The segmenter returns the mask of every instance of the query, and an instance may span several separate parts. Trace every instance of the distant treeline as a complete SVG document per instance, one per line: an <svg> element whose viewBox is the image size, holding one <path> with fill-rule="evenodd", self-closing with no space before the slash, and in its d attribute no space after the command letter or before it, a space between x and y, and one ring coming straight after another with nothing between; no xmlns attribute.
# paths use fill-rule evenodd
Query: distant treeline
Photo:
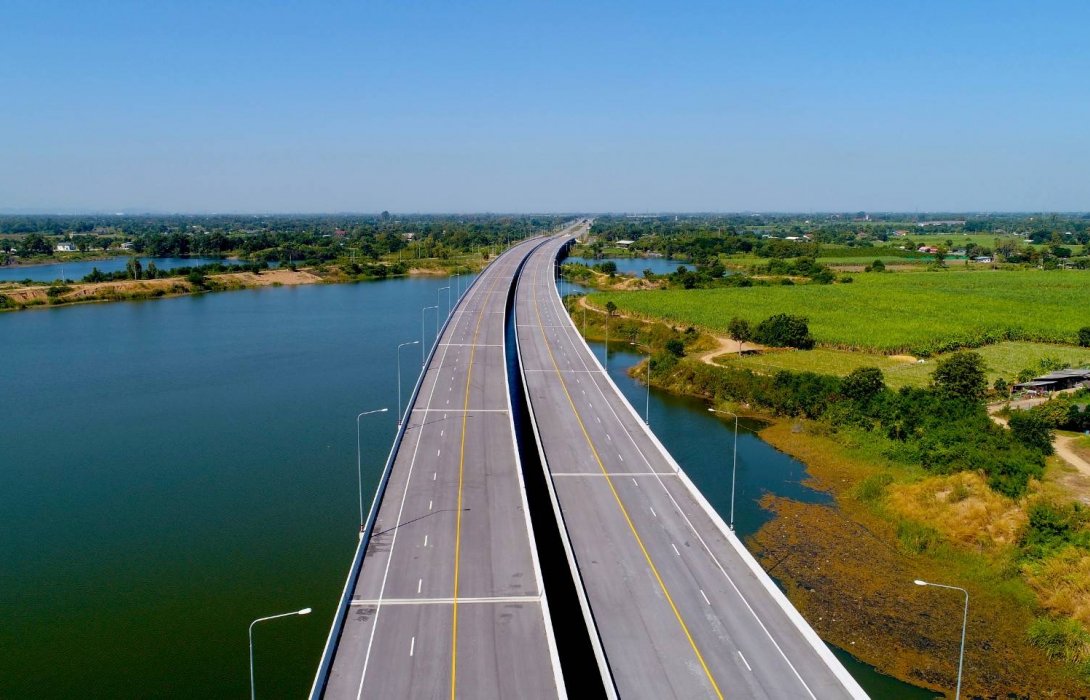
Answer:
<svg viewBox="0 0 1090 700"><path fill-rule="evenodd" d="M361 258L379 259L382 255L401 252L408 257L444 257L460 251L469 251L552 230L571 218L562 216L440 215L394 216L385 211L382 215L293 216L0 216L0 234L17 235L0 247L12 247L19 256L50 255L60 240L69 240L81 251L110 248L129 240L135 253L158 257L176 257L192 255L219 255L232 252L269 260L328 260L351 251Z"/></svg>
<svg viewBox="0 0 1090 700"><path fill-rule="evenodd" d="M1064 265L1086 267L1090 237L1090 215L998 216L944 220L939 224L920 225L925 219L875 217L864 219L841 214L809 218L777 216L598 217L592 228L591 253L597 255L621 241L633 241L625 246L634 253L655 253L670 257L689 257L699 266L717 256L747 254L772 259L831 257L894 257L941 262L956 251L962 257L998 257L1000 262L1042 265L1049 268ZM925 244L937 249L924 255L916 249ZM981 233L995 234L991 241L980 241ZM934 234L945 234L950 237L936 241ZM963 234L977 234L973 239Z"/></svg>
<svg viewBox="0 0 1090 700"><path fill-rule="evenodd" d="M215 263L203 265L164 269L158 268L154 261L149 261L145 267L137 258L130 258L124 270L106 273L95 268L80 281L90 283L111 281L160 279L194 275L202 275L232 272L249 272L258 273L269 268L267 262L234 264Z"/></svg>

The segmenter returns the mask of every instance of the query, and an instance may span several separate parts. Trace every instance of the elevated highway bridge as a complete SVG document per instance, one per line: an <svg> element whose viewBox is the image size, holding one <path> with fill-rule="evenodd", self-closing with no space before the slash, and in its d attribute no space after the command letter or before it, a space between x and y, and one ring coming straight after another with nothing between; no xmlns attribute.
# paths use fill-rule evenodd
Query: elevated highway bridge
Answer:
<svg viewBox="0 0 1090 700"><path fill-rule="evenodd" d="M622 396L572 325L555 288L555 265L565 246L590 224L580 220L553 237L523 241L496 258L459 300L440 332L407 407L354 559L311 693L312 698L542 698L585 697L662 698L864 698L865 694L763 571ZM530 426L515 425L524 410Z"/></svg>

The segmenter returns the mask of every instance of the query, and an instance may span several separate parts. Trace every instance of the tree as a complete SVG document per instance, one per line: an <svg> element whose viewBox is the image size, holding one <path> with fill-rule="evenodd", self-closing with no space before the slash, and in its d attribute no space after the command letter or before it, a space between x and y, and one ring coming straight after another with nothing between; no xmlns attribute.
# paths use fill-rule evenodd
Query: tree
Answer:
<svg viewBox="0 0 1090 700"><path fill-rule="evenodd" d="M665 348L672 356L679 358L685 356L684 342L677 338L672 338L665 343Z"/></svg>
<svg viewBox="0 0 1090 700"><path fill-rule="evenodd" d="M1090 347L1090 326L1084 326L1078 330L1078 344L1083 347Z"/></svg>
<svg viewBox="0 0 1090 700"><path fill-rule="evenodd" d="M187 276L188 282L196 288L199 289L203 289L206 284L206 278L204 274L201 270L195 268L190 271Z"/></svg>
<svg viewBox="0 0 1090 700"><path fill-rule="evenodd" d="M875 259L870 267L870 271L875 272L884 272L886 268L885 269L885 265L881 259Z"/></svg>
<svg viewBox="0 0 1090 700"><path fill-rule="evenodd" d="M1017 410L1012 412L1009 421L1009 426L1016 440L1027 447L1034 449L1046 455L1050 455L1053 451L1052 440L1052 433L1045 418L1039 414L1032 411Z"/></svg>
<svg viewBox="0 0 1090 700"><path fill-rule="evenodd" d="M980 401L984 398L987 385L984 359L976 352L957 352L940 361L932 375L932 382L935 390L948 396Z"/></svg>
<svg viewBox="0 0 1090 700"><path fill-rule="evenodd" d="M738 317L734 317L729 322L727 328L728 337L738 342L738 350L740 356L744 343L753 339L753 329L748 320Z"/></svg>
<svg viewBox="0 0 1090 700"><path fill-rule="evenodd" d="M142 275L142 266L139 260L135 257L130 257L126 265L126 269L127 275L130 279L137 280L141 279Z"/></svg>
<svg viewBox="0 0 1090 700"><path fill-rule="evenodd" d="M617 310L617 306L612 300L608 300L605 305L606 311L609 316L613 316Z"/></svg>
<svg viewBox="0 0 1090 700"><path fill-rule="evenodd" d="M842 380L841 391L846 398L862 403L866 403L879 394L885 389L884 376L880 369L872 367L862 367L852 371Z"/></svg>
<svg viewBox="0 0 1090 700"><path fill-rule="evenodd" d="M754 339L761 344L774 347L794 347L799 349L808 350L814 347L815 342L808 329L808 322L805 317L783 314L776 314L760 322L755 330Z"/></svg>
<svg viewBox="0 0 1090 700"><path fill-rule="evenodd" d="M33 233L24 237L15 248L20 256L39 255L47 255L52 252L52 248L49 243L41 234Z"/></svg>

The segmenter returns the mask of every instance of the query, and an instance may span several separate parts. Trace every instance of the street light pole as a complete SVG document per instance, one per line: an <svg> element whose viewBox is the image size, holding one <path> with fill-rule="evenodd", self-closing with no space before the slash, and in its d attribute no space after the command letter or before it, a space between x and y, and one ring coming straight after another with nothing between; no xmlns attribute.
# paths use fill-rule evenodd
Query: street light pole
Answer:
<svg viewBox="0 0 1090 700"><path fill-rule="evenodd" d="M424 327L426 310L435 309L437 313L437 326L436 335L438 335L438 305L434 306L427 306L422 308L421 335L422 360L421 365L424 366L425 356L425 348L426 344L425 339L425 332Z"/></svg>
<svg viewBox="0 0 1090 700"><path fill-rule="evenodd" d="M609 329L610 327L609 318L607 314L607 320L605 332L604 364L604 368L608 373L608 355L609 349L608 345L609 341Z"/></svg>
<svg viewBox="0 0 1090 700"><path fill-rule="evenodd" d="M445 290L449 293L447 295L448 299L448 318L451 310L450 295L450 285L442 287L437 290L437 309L439 304L439 293ZM437 311L437 319L438 317L438 309Z"/></svg>
<svg viewBox="0 0 1090 700"><path fill-rule="evenodd" d="M962 676L964 655L966 638L967 620L969 604L969 594L967 590L961 587L929 582L917 579L914 583L920 586L929 586L943 588L960 591L964 594L965 598L961 639L959 658L957 684L955 700L959 700L962 681Z"/></svg>
<svg viewBox="0 0 1090 700"><path fill-rule="evenodd" d="M400 351L402 347L421 343L419 341L413 341L399 344L397 350L397 373L398 393L397 416L397 427L400 428L402 419L401 398L401 381L400 358Z"/></svg>
<svg viewBox="0 0 1090 700"><path fill-rule="evenodd" d="M360 523L360 528L361 538L364 527L364 517L363 508L362 485L361 453L360 444L360 418L370 414L386 412L388 408L384 408L372 410L360 413L357 417L356 421L357 425L357 463L359 491Z"/></svg>
<svg viewBox="0 0 1090 700"><path fill-rule="evenodd" d="M718 411L713 408L708 408L709 412L718 413L726 413L733 416L735 421L733 448L732 483L731 496L731 503L729 527L733 532L734 528L735 495L736 487L737 457L737 451L739 431L738 414L728 411Z"/></svg>
<svg viewBox="0 0 1090 700"><path fill-rule="evenodd" d="M642 346L638 343L632 340L629 344L638 347L646 347L648 351L647 363L646 382L645 415L645 425L649 425L649 401L650 379L651 353L651 348L648 346Z"/></svg>
<svg viewBox="0 0 1090 700"><path fill-rule="evenodd" d="M253 628L255 624L261 622L289 616L306 615L311 613L311 608L308 607L297 611L259 618L250 623L249 630L249 660L250 672L251 700L255 700L255 687L254 674L253 651Z"/></svg>

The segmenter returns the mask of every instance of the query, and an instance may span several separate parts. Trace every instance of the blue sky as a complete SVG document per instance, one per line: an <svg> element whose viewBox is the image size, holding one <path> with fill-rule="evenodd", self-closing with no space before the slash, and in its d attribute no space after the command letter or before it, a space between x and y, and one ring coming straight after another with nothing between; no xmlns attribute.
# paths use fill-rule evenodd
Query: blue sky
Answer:
<svg viewBox="0 0 1090 700"><path fill-rule="evenodd" d="M0 13L0 211L326 212L629 211L1090 210L1090 3L1080 2L589 2L169 2L3 1Z"/></svg>

